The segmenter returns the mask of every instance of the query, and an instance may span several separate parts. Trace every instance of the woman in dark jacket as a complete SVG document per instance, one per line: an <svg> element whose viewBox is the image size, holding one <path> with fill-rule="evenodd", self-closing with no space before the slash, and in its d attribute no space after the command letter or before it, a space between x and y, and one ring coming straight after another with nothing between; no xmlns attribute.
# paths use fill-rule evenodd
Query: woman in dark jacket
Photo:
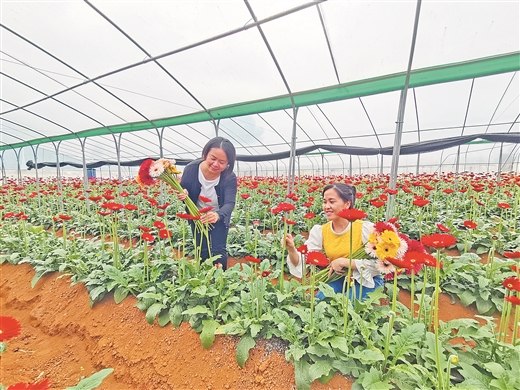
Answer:
<svg viewBox="0 0 520 390"><path fill-rule="evenodd" d="M233 171L236 158L235 146L228 140L222 137L214 137L204 147L202 153L202 159L198 159L188 164L183 171L181 179L181 186L185 189L184 193L177 193L179 200L183 200L188 196L201 209L212 207L210 211L202 214L200 220L204 224L210 224L209 235L210 247L208 251L207 238L199 233L192 222L191 225L196 245L201 245L201 257L204 261L211 256L221 256L214 263L220 263L223 269L227 269L227 238L229 230L231 215L236 203L237 185L237 178Z"/></svg>

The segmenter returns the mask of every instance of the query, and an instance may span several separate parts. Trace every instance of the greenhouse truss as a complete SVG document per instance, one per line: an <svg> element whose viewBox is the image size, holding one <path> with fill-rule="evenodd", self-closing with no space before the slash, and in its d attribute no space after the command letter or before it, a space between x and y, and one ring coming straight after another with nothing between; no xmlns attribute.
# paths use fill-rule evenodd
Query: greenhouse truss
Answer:
<svg viewBox="0 0 520 390"><path fill-rule="evenodd" d="M3 177L28 175L27 169L48 167L60 176L60 170L72 169L86 177L87 169L116 167L121 178L123 167L137 166L145 158L169 157L181 165L199 157L204 144L216 134L230 139L237 147L239 175L283 175L339 173L388 173L429 171L518 171L520 160L520 81L520 4L516 1L397 1L208 1L130 2L72 1L21 2L1 0L1 68L0 157Z"/></svg>

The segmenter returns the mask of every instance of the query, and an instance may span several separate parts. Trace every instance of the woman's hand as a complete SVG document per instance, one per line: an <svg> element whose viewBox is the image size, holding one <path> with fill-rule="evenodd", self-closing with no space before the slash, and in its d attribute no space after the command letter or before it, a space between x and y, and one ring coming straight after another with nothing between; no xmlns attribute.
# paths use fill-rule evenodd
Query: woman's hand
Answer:
<svg viewBox="0 0 520 390"><path fill-rule="evenodd" d="M285 238L285 240L283 236L280 242L283 247L284 245L284 240L285 242L285 247L289 250L297 249L295 247L294 240L291 234L286 234Z"/></svg>
<svg viewBox="0 0 520 390"><path fill-rule="evenodd" d="M204 224L212 224L216 223L219 219L219 216L217 212L210 212L202 214L201 214L200 218L200 222Z"/></svg>
<svg viewBox="0 0 520 390"><path fill-rule="evenodd" d="M188 192L185 188L182 193L176 190L173 191L177 197L180 201L184 201L188 195Z"/></svg>
<svg viewBox="0 0 520 390"><path fill-rule="evenodd" d="M334 273L341 275L343 275L348 267L348 264L349 260L344 258L340 258L333 260L330 264L329 277ZM344 261L347 260L346 262Z"/></svg>

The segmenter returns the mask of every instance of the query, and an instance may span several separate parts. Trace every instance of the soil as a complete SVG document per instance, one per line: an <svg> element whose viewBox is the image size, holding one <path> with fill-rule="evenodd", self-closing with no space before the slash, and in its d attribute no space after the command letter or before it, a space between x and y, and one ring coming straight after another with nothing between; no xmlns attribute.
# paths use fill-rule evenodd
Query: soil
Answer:
<svg viewBox="0 0 520 390"><path fill-rule="evenodd" d="M235 356L237 337L218 336L209 351L203 348L198 335L185 323L176 329L171 326L148 325L144 313L134 307L136 299L130 296L117 306L110 294L91 309L86 288L81 284L71 286L70 279L56 273L44 275L32 289L30 284L35 272L29 264L13 265L6 263L0 266L0 314L15 317L22 325L22 333L18 337L8 341L7 351L0 355L1 383L9 385L19 382L32 382L49 377L55 389L62 389L77 384L80 380L104 368L113 368L114 372L105 379L98 389L209 389L295 389L293 366L284 359L283 346L271 341L259 341L242 369L238 366ZM452 303L449 297L441 295L440 320L445 321L456 318L474 318L475 309ZM337 374L326 386L315 380L311 389L350 389L353 379ZM409 295L402 291L400 299L405 305L410 302Z"/></svg>

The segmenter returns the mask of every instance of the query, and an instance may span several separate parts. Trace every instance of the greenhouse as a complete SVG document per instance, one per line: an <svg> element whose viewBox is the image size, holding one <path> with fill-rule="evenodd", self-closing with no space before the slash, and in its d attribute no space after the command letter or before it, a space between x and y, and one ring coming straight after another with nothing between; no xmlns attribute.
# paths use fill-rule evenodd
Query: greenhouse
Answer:
<svg viewBox="0 0 520 390"><path fill-rule="evenodd" d="M0 349L6 374L0 381L7 389L19 382L35 388L85 388L287 389L520 389L520 79L520 3L516 1L351 1L347 0L113 1L50 1L28 2L1 0L0 199L0 266L2 270ZM81 329L87 330L80 346L45 357L30 339L60 336L49 345L76 343ZM180 334L197 339L191 349L209 368L202 373L189 371L198 362L172 356L183 350ZM345 227L346 250L331 257L324 226ZM340 289L332 291L335 258L346 259ZM86 296L89 324L72 314L81 297ZM187 172L200 163L198 182L214 187L193 190ZM59 283L68 301L42 306ZM132 336L125 342L116 338L120 332L108 313ZM122 345L137 340L143 343L132 352ZM332 199L345 203L345 211L335 211ZM51 314L51 306L59 308L60 325ZM157 337L173 346L167 355ZM451 316L452 305L469 312ZM345 199L337 185L353 190ZM17 328L9 341L8 323ZM220 143L205 150L217 136ZM142 340L136 329L150 334ZM378 271L364 277L367 267ZM124 318L135 318L132 329ZM225 195L218 188L233 186Z"/></svg>

